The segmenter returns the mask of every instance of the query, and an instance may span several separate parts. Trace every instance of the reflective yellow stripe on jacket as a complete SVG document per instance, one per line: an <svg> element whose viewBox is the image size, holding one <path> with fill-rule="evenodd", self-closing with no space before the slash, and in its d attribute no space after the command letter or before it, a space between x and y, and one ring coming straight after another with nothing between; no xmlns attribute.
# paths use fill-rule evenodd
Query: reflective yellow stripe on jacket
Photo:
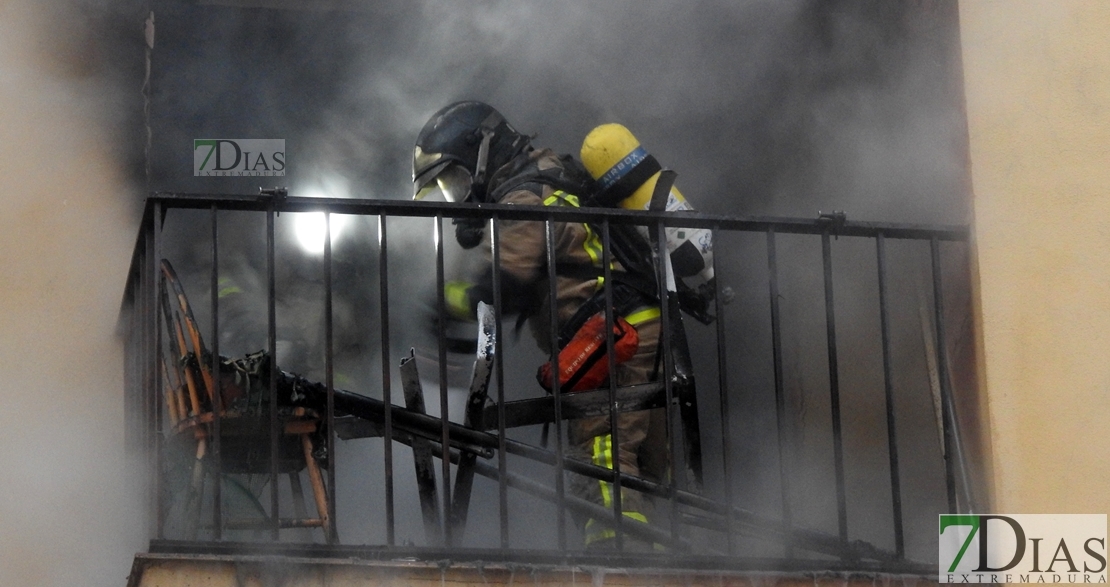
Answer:
<svg viewBox="0 0 1110 587"><path fill-rule="evenodd" d="M660 317L661 312L659 307L649 307L635 311L625 317L626 320L630 325L635 326L644 322Z"/></svg>
<svg viewBox="0 0 1110 587"><path fill-rule="evenodd" d="M588 224L582 224L586 232L586 237L583 244L584 249L589 256L594 266L598 267L602 267L603 246L600 239L596 233L592 230ZM556 190L549 197L544 200L544 205L549 206L556 205L561 206L580 207L580 202L577 196L573 195L561 190ZM598 286L600 287L604 278L598 277Z"/></svg>
<svg viewBox="0 0 1110 587"><path fill-rule="evenodd" d="M586 236L583 246L595 267L602 267L603 244L597 234L592 230L588 224L582 224L586 231ZM544 206L556 205L561 206L580 207L580 202L577 196L558 189L544 200ZM647 307L633 312L624 318L633 326L660 317L660 309L656 307ZM601 289L604 284L604 276L598 276L597 281L597 288ZM610 267L614 265L611 260Z"/></svg>

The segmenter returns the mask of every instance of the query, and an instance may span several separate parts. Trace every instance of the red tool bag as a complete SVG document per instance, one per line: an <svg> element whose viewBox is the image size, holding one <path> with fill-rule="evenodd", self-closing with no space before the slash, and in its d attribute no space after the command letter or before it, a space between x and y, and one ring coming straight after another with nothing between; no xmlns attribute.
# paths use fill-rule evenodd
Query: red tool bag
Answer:
<svg viewBox="0 0 1110 587"><path fill-rule="evenodd" d="M587 319L574 335L560 351L558 356L560 393L567 393L590 390L600 388L608 380L609 370L604 312L600 312ZM622 317L616 315L613 322L614 354L617 365L635 356L639 342L637 330ZM537 380L549 393L553 391L552 364L549 362L542 365L537 372Z"/></svg>

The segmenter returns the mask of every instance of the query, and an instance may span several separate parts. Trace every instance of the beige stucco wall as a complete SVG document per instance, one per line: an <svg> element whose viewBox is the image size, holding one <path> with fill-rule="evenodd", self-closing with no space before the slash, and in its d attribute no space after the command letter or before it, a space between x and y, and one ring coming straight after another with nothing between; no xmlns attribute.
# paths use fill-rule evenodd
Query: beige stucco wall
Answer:
<svg viewBox="0 0 1110 587"><path fill-rule="evenodd" d="M989 421L995 511L1009 513L1105 513L1110 511L1110 246L1110 1L965 0L960 3L961 33L969 127L975 237L977 254L981 380Z"/></svg>

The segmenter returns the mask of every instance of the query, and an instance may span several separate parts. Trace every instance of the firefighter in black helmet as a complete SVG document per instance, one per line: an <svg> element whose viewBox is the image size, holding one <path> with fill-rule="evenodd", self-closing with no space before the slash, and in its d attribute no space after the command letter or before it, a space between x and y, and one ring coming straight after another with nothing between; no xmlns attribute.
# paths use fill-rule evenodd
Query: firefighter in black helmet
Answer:
<svg viewBox="0 0 1110 587"><path fill-rule="evenodd" d="M420 199L435 180L449 201L485 201L490 171L497 170L518 155L530 149L528 137L517 132L498 111L483 102L469 101L453 104L437 112L426 124L418 136L414 154L413 177L416 199Z"/></svg>
<svg viewBox="0 0 1110 587"><path fill-rule="evenodd" d="M419 133L414 150L413 179L416 200L438 189L447 201L546 206L578 206L595 186L585 169L570 156L559 156L551 150L532 148L529 137L515 130L496 109L480 101L454 103L435 113ZM551 354L550 304L557 307L560 366L567 364L562 357L573 345L585 322L603 308L603 252L599 234L585 223L555 223L556 300L550 300L544 223L531 221L501 221L500 251L503 312L525 315L542 351ZM662 409L620 414L614 439L608 416L572 420L569 431L573 457L612 469L615 458L619 458L621 473L660 480L668 463ZM635 280L629 262L612 261L614 315L629 335L623 340L631 346L615 366L618 387L649 382L661 375L658 354L660 309L653 287L624 287ZM471 282L448 282L445 293L448 310L455 319L472 319L479 301L492 302L492 262ZM571 481L573 493L611 509L614 498L611 484L574 475ZM464 248L482 245L490 261L490 243L481 222L457 221L456 237ZM640 493L624 488L621 493L621 507L626 519L648 522L647 499ZM588 547L613 544L614 530L599 520L580 520ZM563 394L590 388L569 384L559 386Z"/></svg>
<svg viewBox="0 0 1110 587"><path fill-rule="evenodd" d="M467 101L453 104L437 112L426 124L418 136L414 152L413 174L414 198L419 200L438 187L445 199L454 202L470 201L486 202L490 172L500 168L517 156L530 150L529 138L516 131L497 110L482 102ZM478 245L481 240L482 224L481 220L455 219L456 237L461 246L468 249Z"/></svg>

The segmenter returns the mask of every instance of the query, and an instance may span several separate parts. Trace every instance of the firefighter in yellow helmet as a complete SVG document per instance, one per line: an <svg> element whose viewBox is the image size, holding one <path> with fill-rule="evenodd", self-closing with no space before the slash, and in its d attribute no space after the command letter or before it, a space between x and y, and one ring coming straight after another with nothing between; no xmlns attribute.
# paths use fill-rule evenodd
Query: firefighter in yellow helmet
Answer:
<svg viewBox="0 0 1110 587"><path fill-rule="evenodd" d="M615 369L617 386L647 383L662 376L659 358L659 303L649 263L636 270L631 256L612 262L612 284L603 284L602 245L597 229L582 223L555 223L556 295L551 301L547 270L545 227L541 221L501 221L500 253L503 313L525 315L540 349L550 354L550 309L553 302L557 308L561 371L568 362L562 358L585 340L584 335L604 314L604 287L612 288L616 326L620 333ZM551 150L532 147L529 137L516 131L497 110L479 101L453 103L434 114L419 134L414 151L413 177L416 200L437 189L447 200L540 206L578 206L593 182L582 165L569 156L560 156ZM572 456L611 469L618 458L622 474L661 480L668 463L662 409L619 414L616 435L611 434L609 416L573 420L569 427ZM479 300L492 303L492 262L472 282L449 282L445 293L450 314L459 319L473 318ZM550 390L552 377L559 376L562 394L599 387L598 373L606 375L599 383L607 384L608 364L594 364L590 373L552 373L541 369L540 379ZM615 498L611 484L576 475L571 478L572 493L610 509ZM490 243L484 222L456 221L456 238L465 249L482 245L489 261ZM580 519L586 546L603 547L614 544L615 530L599 520ZM621 508L626 520L649 521L649 505L643 494L624 488L621 493ZM613 447L614 435L620 448Z"/></svg>

